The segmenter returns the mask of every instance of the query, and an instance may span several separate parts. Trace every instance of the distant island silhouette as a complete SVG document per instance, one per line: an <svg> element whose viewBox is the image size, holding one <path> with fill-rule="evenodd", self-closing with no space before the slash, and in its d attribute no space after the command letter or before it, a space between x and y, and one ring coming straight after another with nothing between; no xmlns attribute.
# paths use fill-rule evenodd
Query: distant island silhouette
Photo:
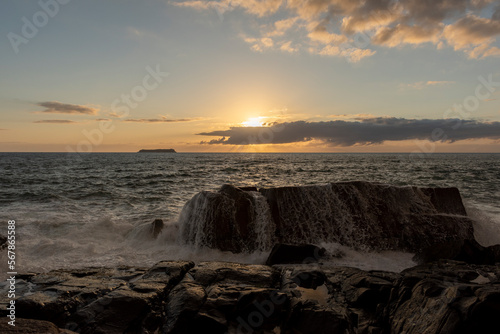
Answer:
<svg viewBox="0 0 500 334"><path fill-rule="evenodd" d="M143 149L138 152L139 153L178 153L173 149L154 149L150 150L146 149Z"/></svg>

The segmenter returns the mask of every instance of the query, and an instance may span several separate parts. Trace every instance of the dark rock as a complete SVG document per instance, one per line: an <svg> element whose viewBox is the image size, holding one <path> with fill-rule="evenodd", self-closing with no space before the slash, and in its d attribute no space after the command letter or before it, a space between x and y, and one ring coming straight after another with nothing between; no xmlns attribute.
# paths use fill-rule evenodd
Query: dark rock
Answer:
<svg viewBox="0 0 500 334"><path fill-rule="evenodd" d="M473 238L472 221L464 216L450 216L450 211L457 213L462 212L458 208L463 206L458 191L453 188L431 192L428 188L424 191L415 187L398 187L366 182L344 182L317 186L289 187L265 189L260 190L269 202L279 241L286 243L308 243L321 241L336 242L356 248L369 248L377 250L394 249L415 252L424 247L449 241L469 239ZM442 199L437 196L450 196L450 199ZM455 208L451 203L457 202ZM431 200L432 195L435 199Z"/></svg>
<svg viewBox="0 0 500 334"><path fill-rule="evenodd" d="M266 262L267 265L283 264L292 263L298 264L299 263L310 263L317 262L325 255L326 251L325 249L314 245L308 244L297 245L285 244L276 244L273 248Z"/></svg>
<svg viewBox="0 0 500 334"><path fill-rule="evenodd" d="M257 249L267 250L275 243L295 244L333 242L360 249L385 250L399 250L411 252L423 252L430 247L446 244L458 248L464 240L474 240L472 220L467 217L458 189L454 188L433 188L401 187L365 182L342 182L323 185L261 189L257 195L254 188L249 187L241 188L225 185L217 192L203 192L196 195L186 205L182 211L180 222L183 241L195 245L235 252L250 252Z"/></svg>
<svg viewBox="0 0 500 334"><path fill-rule="evenodd" d="M8 240L6 236L0 235L0 250L1 250L7 247L7 240Z"/></svg>
<svg viewBox="0 0 500 334"><path fill-rule="evenodd" d="M290 317L290 321L285 325L285 333L321 334L338 333L350 333L354 334L355 330L352 326L349 315L346 313L345 309L339 308L326 307L324 308L313 305L309 305L297 304L294 308Z"/></svg>
<svg viewBox="0 0 500 334"><path fill-rule="evenodd" d="M449 260L440 260L407 269L400 273L377 271L365 271L354 268L322 265L315 263L271 266L216 262L205 262L195 265L190 262L160 262L150 268L136 268L57 270L48 273L22 276L27 282L20 281L20 296L16 301L16 313L34 320L17 319L15 328L0 322L0 333L64 333L63 328L80 333L221 333L418 333L499 333L498 317L500 313L500 266L481 265ZM0 303L5 304L5 297L0 297ZM5 318L5 311L0 310L0 315ZM54 319L49 323L38 320ZM23 289L29 284L30 290Z"/></svg>
<svg viewBox="0 0 500 334"><path fill-rule="evenodd" d="M500 262L500 245L495 245L487 247L489 250L496 263Z"/></svg>
<svg viewBox="0 0 500 334"><path fill-rule="evenodd" d="M16 304L19 314L29 318L51 321L60 327L77 329L81 333L111 333L138 332L141 328L153 332L161 327L163 321L162 312L162 303L169 292L184 276L187 271L195 265L190 262L160 262L148 270L127 268L107 269L84 269L72 271L60 270L33 276L29 279L33 287L33 293L18 297Z"/></svg>
<svg viewBox="0 0 500 334"><path fill-rule="evenodd" d="M323 285L326 280L326 276L322 271L316 270L310 270L312 271L304 270L294 272L291 276L291 280L299 286L304 288L311 289L315 289L319 286Z"/></svg>
<svg viewBox="0 0 500 334"><path fill-rule="evenodd" d="M15 322L15 326L12 326L7 323L7 321L2 320L0 323L0 333L5 334L41 334L39 333L48 334L77 334L71 330L58 328L55 324L47 321L30 319L16 318Z"/></svg>
<svg viewBox="0 0 500 334"><path fill-rule="evenodd" d="M139 153L178 153L173 149L143 149L138 152Z"/></svg>
<svg viewBox="0 0 500 334"><path fill-rule="evenodd" d="M466 210L463 204L459 190L456 188L419 188L426 196L428 196L430 201L437 211L441 213L464 216L468 216Z"/></svg>
<svg viewBox="0 0 500 334"><path fill-rule="evenodd" d="M462 262L443 260L404 270L401 278L394 286L387 310L388 325L392 332L421 333L468 333L473 332L498 333L500 326L497 319L500 314L500 285L500 268L493 266L483 266L467 264Z"/></svg>
<svg viewBox="0 0 500 334"><path fill-rule="evenodd" d="M189 271L189 273L195 281L207 287L218 283L231 284L245 284L260 287L276 287L279 283L279 273L276 269L263 265L248 265L236 263L214 262L201 262L201 263Z"/></svg>
<svg viewBox="0 0 500 334"><path fill-rule="evenodd" d="M257 187L249 186L247 187L238 187L238 189L240 189L244 191L249 191L258 192L258 188Z"/></svg>
<svg viewBox="0 0 500 334"><path fill-rule="evenodd" d="M201 330L199 321L193 321L205 301L207 297L205 290L200 284L192 282L182 282L173 289L169 295L166 302L166 322L164 326L164 333L193 333Z"/></svg>
<svg viewBox="0 0 500 334"><path fill-rule="evenodd" d="M252 196L243 190L227 185L222 187L220 191L216 193L210 192L202 192L194 196L191 200L187 202L182 211L180 217L180 222L182 230L181 236L185 242L199 246L204 246L219 249L225 251L240 252L253 250L255 238L251 234L251 230L250 226L253 219L254 212L252 204Z"/></svg>
<svg viewBox="0 0 500 334"><path fill-rule="evenodd" d="M164 228L164 224L163 220L159 219L155 219L151 226L151 235L156 239L163 229Z"/></svg>
<svg viewBox="0 0 500 334"><path fill-rule="evenodd" d="M493 254L489 248L481 246L476 240L465 240L460 250L456 256L451 259L460 261L464 261L469 263L480 264L495 264L496 260Z"/></svg>
<svg viewBox="0 0 500 334"><path fill-rule="evenodd" d="M414 260L418 263L424 263L442 259L448 259L467 262L473 264L486 264L493 265L498 262L500 262L500 245L485 247L481 246L475 239L456 241L433 245L426 248L415 255Z"/></svg>

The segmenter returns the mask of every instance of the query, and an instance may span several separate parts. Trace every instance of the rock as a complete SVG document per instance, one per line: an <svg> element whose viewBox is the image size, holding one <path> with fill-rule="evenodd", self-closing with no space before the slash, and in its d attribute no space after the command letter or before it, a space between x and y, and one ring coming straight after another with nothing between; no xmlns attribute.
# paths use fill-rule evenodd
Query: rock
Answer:
<svg viewBox="0 0 500 334"><path fill-rule="evenodd" d="M411 187L399 187L367 182L342 182L315 186L290 187L261 189L261 193L267 198L277 230L278 241L286 243L316 243L320 241L333 242L356 248L378 250L390 249L414 252L431 245L457 240L473 239L472 220L458 214L466 212L460 210L463 206L459 193L455 188L445 189L435 189ZM449 197L444 199L438 196ZM452 216L450 212L457 214Z"/></svg>
<svg viewBox="0 0 500 334"><path fill-rule="evenodd" d="M481 264L495 264L496 261L495 256L489 248L481 246L476 240L465 240L460 250L456 256L451 259L460 261L464 261L468 263Z"/></svg>
<svg viewBox="0 0 500 334"><path fill-rule="evenodd" d="M500 268L493 266L486 266L472 265L454 261L442 260L405 270L393 289L387 310L388 324L392 332L421 333L468 333L472 332L491 333L498 333L500 329L497 319L500 314Z"/></svg>
<svg viewBox="0 0 500 334"><path fill-rule="evenodd" d="M163 329L165 333L193 333L203 331L202 322L194 321L194 320L205 301L207 297L205 290L200 284L193 282L183 282L176 286L169 295L166 302L166 322Z"/></svg>
<svg viewBox="0 0 500 334"><path fill-rule="evenodd" d="M216 262L202 262L188 272L195 281L205 286L210 286L218 283L231 284L245 284L260 287L275 287L279 282L279 272L275 269L268 266L260 265L248 265L236 263Z"/></svg>
<svg viewBox="0 0 500 334"><path fill-rule="evenodd" d="M326 250L317 246L309 244L296 245L284 244L276 244L273 248L266 262L267 265L281 264L294 263L310 263L317 262L326 254Z"/></svg>
<svg viewBox="0 0 500 334"><path fill-rule="evenodd" d="M30 318L51 321L60 327L73 329L81 333L111 333L138 332L141 328L153 332L163 326L162 305L166 296L174 286L178 284L189 269L193 267L193 262L161 262L148 269L120 268L115 269L97 268L84 269L72 271L66 270L58 270L44 274L35 275L28 278L33 290L30 294L20 296L16 301L17 311L24 316Z"/></svg>
<svg viewBox="0 0 500 334"><path fill-rule="evenodd" d="M400 273L361 270L356 268L322 265L317 263L268 266L218 262L204 262L197 265L190 262L160 262L150 268L93 268L74 270L57 270L42 274L20 275L25 282L18 281L21 286L29 284L30 290L21 289L16 300L16 313L31 320L16 319L16 327L6 325L6 321L0 323L1 333L132 333L285 333L425 333L500 333L500 266L481 265L449 260L439 260L407 269ZM0 296L0 303L5 304L5 296ZM0 316L5 317L5 310L0 310Z"/></svg>
<svg viewBox="0 0 500 334"><path fill-rule="evenodd" d="M7 334L41 334L39 333L48 334L77 334L71 330L65 329L60 329L54 324L48 321L28 319L16 318L15 322L15 326L8 325L7 321L0 321L0 333Z"/></svg>
<svg viewBox="0 0 500 334"><path fill-rule="evenodd" d="M230 186L224 186L218 193L206 192L202 192L196 195L189 201L185 205L180 215L179 221L181 228L181 235L183 240L188 243L199 247L202 246L219 249L225 251L241 252L244 250L250 250L249 244L252 240L249 235L249 225L252 219L253 209L250 195L240 189Z"/></svg>
<svg viewBox="0 0 500 334"><path fill-rule="evenodd" d="M322 185L260 189L258 193L252 187L238 188L228 185L223 186L218 192L203 192L196 195L183 208L179 222L182 230L181 236L184 242L200 247L208 247L237 253L258 250L268 250L276 243L295 244L333 242L359 249L384 250L398 250L410 252L424 252L427 248L444 244L459 245L465 240L474 240L472 221L467 215L457 188L434 188L400 187L368 182L341 182Z"/></svg>
<svg viewBox="0 0 500 334"><path fill-rule="evenodd" d="M1 250L7 247L7 240L8 240L6 236L0 235L0 250Z"/></svg>
<svg viewBox="0 0 500 334"><path fill-rule="evenodd" d="M319 286L323 285L326 281L326 276L322 271L316 270L309 271L305 270L301 270L293 273L291 277L291 281L292 281L300 287L311 289L315 289Z"/></svg>
<svg viewBox="0 0 500 334"><path fill-rule="evenodd" d="M298 304L293 310L289 321L286 326L286 332L309 334L351 333L356 333L351 324L348 316L343 309L327 308L321 308L314 305L308 305Z"/></svg>
<svg viewBox="0 0 500 334"><path fill-rule="evenodd" d="M467 262L473 264L486 264L493 265L498 262L500 262L500 245L485 247L482 246L474 239L469 240L457 241L433 245L428 247L415 255L414 260L415 261L420 264L441 259L447 259Z"/></svg>
<svg viewBox="0 0 500 334"><path fill-rule="evenodd" d="M164 224L163 220L159 219L155 219L157 220L154 220L151 226L151 235L156 239L163 229L164 228Z"/></svg>
<svg viewBox="0 0 500 334"><path fill-rule="evenodd" d="M427 196L428 196L430 201L436 210L441 213L454 215L467 216L467 213L462 201L460 193L458 189L453 187L451 188L419 188L419 190Z"/></svg>

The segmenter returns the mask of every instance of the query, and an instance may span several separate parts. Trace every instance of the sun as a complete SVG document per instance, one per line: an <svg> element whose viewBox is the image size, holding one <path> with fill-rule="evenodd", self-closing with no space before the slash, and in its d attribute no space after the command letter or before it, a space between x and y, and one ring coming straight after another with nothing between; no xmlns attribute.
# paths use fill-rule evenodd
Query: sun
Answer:
<svg viewBox="0 0 500 334"><path fill-rule="evenodd" d="M262 127L264 124L264 120L263 122L264 117L260 116L258 117L250 118L243 122L241 124L246 127Z"/></svg>

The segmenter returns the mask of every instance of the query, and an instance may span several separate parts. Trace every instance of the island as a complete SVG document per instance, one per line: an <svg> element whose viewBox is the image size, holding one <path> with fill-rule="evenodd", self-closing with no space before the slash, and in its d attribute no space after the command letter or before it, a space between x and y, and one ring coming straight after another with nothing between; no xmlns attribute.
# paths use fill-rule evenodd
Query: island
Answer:
<svg viewBox="0 0 500 334"><path fill-rule="evenodd" d="M173 149L153 149L151 150L143 149L138 152L139 153L178 153Z"/></svg>

